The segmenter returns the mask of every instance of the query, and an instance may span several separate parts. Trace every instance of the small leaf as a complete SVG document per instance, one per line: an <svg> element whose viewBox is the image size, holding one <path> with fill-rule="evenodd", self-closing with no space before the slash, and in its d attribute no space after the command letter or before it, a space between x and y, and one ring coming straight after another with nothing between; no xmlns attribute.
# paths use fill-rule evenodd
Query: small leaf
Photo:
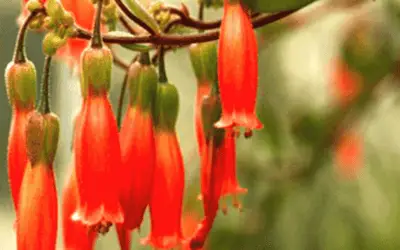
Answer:
<svg viewBox="0 0 400 250"><path fill-rule="evenodd" d="M130 9L133 13L136 16L142 21L148 25L154 31L158 33L160 32L160 29L158 25L154 19L146 10L137 0L125 0L125 1Z"/></svg>

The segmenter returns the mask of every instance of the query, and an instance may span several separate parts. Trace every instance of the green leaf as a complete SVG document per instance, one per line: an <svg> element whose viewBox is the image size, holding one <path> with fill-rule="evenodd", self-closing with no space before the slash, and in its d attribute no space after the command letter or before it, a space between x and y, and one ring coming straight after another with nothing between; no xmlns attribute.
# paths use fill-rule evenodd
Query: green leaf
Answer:
<svg viewBox="0 0 400 250"><path fill-rule="evenodd" d="M160 31L160 29L157 23L154 19L147 11L138 1L134 0L125 0L125 1L130 9L133 13L136 16L142 21L148 25L152 30L157 32L158 34Z"/></svg>
<svg viewBox="0 0 400 250"><path fill-rule="evenodd" d="M265 12L267 13L272 12L276 12L301 8L318 0L243 0L244 3L252 10L258 12Z"/></svg>

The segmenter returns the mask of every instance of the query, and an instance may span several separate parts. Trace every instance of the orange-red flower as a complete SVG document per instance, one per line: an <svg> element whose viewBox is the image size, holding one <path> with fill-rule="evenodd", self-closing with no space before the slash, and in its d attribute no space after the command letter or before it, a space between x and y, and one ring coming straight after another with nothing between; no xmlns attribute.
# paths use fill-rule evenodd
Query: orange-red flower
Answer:
<svg viewBox="0 0 400 250"><path fill-rule="evenodd" d="M26 132L26 148L29 162L27 164L21 186L19 200L19 207L17 213L17 250L35 250L39 249L46 250L55 250L57 234L57 195L53 170L53 162L57 148L59 132L59 125L58 118L52 114L40 114L37 112L33 112L28 121Z"/></svg>
<svg viewBox="0 0 400 250"><path fill-rule="evenodd" d="M111 51L105 47L103 48L88 48L82 53L81 87L84 100L82 109L80 115L75 124L74 149L79 198L79 205L77 211L74 215L74 219L79 220L83 223L90 226L100 226L100 231L103 232L104 227L108 228L112 223L122 223L124 218L120 202L121 189L119 180L121 168L121 155L118 131L116 122L108 96L108 91L110 87L112 64L112 58Z"/></svg>
<svg viewBox="0 0 400 250"><path fill-rule="evenodd" d="M10 63L7 67L5 75L7 93L12 109L12 118L9 132L7 158L8 166L8 176L15 210L18 211L18 203L21 183L23 178L25 168L28 161L26 150L26 124L30 113L34 108L36 96L36 73L35 68L32 62L28 61L21 63Z"/></svg>
<svg viewBox="0 0 400 250"><path fill-rule="evenodd" d="M149 204L152 192L155 162L155 150L154 133L152 111L157 90L157 73L154 67L150 65L150 59L148 53L141 54L140 60L132 64L129 69L127 82L129 86L130 94L130 102L120 132L120 136L122 159L122 168L121 175L122 189L121 204L124 210L125 216L125 220L123 225L118 225L117 230L121 249L129 249L131 240L130 231L141 226L145 210Z"/></svg>
<svg viewBox="0 0 400 250"><path fill-rule="evenodd" d="M26 168L22 183L19 204L19 208L17 214L17 250L55 250L56 245L57 227L57 197L52 166L43 163L32 165L29 163Z"/></svg>
<svg viewBox="0 0 400 250"><path fill-rule="evenodd" d="M257 92L258 78L258 62L257 41L252 26L251 20L248 14L239 1L235 1L225 0L224 9L224 15L222 20L218 51L218 76L221 102L222 106L222 115L220 119L216 124L217 127L222 128L237 126L242 126L249 130L259 129L263 126L255 114L255 108Z"/></svg>
<svg viewBox="0 0 400 250"><path fill-rule="evenodd" d="M176 133L175 128L178 113L179 103L179 99L177 89L172 85L168 83L159 83L155 107L155 142L156 156L152 195L150 203L151 232L147 239L142 242L151 245L156 248L169 249L180 245L182 240L181 218L182 210L182 204L184 188L184 169L182 155Z"/></svg>
<svg viewBox="0 0 400 250"><path fill-rule="evenodd" d="M182 224L182 231L185 238L190 238L196 230L198 226L198 224L201 220L200 216L195 212L193 211L187 211L183 213ZM189 244L183 244L182 246L182 250L192 250L192 249ZM205 248L204 247L197 249L200 250L205 250Z"/></svg>
<svg viewBox="0 0 400 250"><path fill-rule="evenodd" d="M68 178L63 190L62 195L62 215L63 237L64 250L93 250L94 245L97 234L97 232L92 231L86 226L78 222L72 220L72 214L76 211L79 201L79 197L77 187L75 171L75 166L72 164Z"/></svg>
<svg viewBox="0 0 400 250"><path fill-rule="evenodd" d="M123 222L123 213L119 202L120 188L118 180L121 163L120 148L118 136L118 130L108 98L105 93L103 95L95 96L89 95L83 103L82 117L76 121L74 145L76 168L76 173L80 202L75 218L85 224L90 226L102 223L119 223Z"/></svg>

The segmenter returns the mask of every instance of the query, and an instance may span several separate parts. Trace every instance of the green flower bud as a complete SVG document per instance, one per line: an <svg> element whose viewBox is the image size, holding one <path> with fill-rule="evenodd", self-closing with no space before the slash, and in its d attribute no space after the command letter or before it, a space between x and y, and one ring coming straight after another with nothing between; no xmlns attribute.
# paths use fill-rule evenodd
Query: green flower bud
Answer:
<svg viewBox="0 0 400 250"><path fill-rule="evenodd" d="M104 93L109 91L110 87L113 59L112 54L109 48L105 47L101 48L86 48L83 52L81 58L81 88L83 97L87 96L87 95L90 88L90 93L95 95Z"/></svg>
<svg viewBox="0 0 400 250"><path fill-rule="evenodd" d="M36 70L34 65L31 61L27 61L23 63L16 63L12 62L8 64L5 75L5 78L7 93L9 99L10 105L20 108L33 108L35 103L36 97Z"/></svg>
<svg viewBox="0 0 400 250"><path fill-rule="evenodd" d="M28 159L34 167L38 163L51 164L54 160L57 149L58 142L59 136L59 120L57 116L53 113L45 114L44 115L36 111L30 115L27 123L26 132L26 143Z"/></svg>
<svg viewBox="0 0 400 250"><path fill-rule="evenodd" d="M152 108L157 92L157 88L158 78L156 70L150 63L150 61L148 53L143 53L141 56L141 60L134 62L130 67L128 73L128 79L127 79L130 92L130 106L139 106L142 111L147 111L151 112Z"/></svg>
<svg viewBox="0 0 400 250"><path fill-rule="evenodd" d="M46 9L48 16L52 18L55 23L57 23L61 22L63 17L64 17L64 10L61 4L56 0L48 0L47 3L47 7Z"/></svg>
<svg viewBox="0 0 400 250"><path fill-rule="evenodd" d="M208 82L215 82L217 77L217 43L215 41L191 45L189 49L191 62L197 79L199 83Z"/></svg>
<svg viewBox="0 0 400 250"><path fill-rule="evenodd" d="M62 38L57 34L53 32L48 32L50 33L47 33L43 41L43 51L46 55L51 56L53 56L57 51L60 48L66 44L67 40L66 38Z"/></svg>
<svg viewBox="0 0 400 250"><path fill-rule="evenodd" d="M72 16L71 12L64 12L64 14L62 18L62 22L65 26L70 27L74 25L75 21L73 15Z"/></svg>
<svg viewBox="0 0 400 250"><path fill-rule="evenodd" d="M175 86L169 83L159 83L158 86L157 93L154 110L154 116L153 114L156 129L171 131L175 131L175 128L179 110L179 95L177 90Z"/></svg>
<svg viewBox="0 0 400 250"><path fill-rule="evenodd" d="M217 146L223 142L225 130L221 129L215 128L214 124L219 120L222 112L221 104L217 95L210 95L203 99L202 108L202 119L204 135L207 141L214 137L214 142Z"/></svg>
<svg viewBox="0 0 400 250"><path fill-rule="evenodd" d="M33 12L42 8L43 8L43 5L37 0L29 0L26 5L26 8L31 12Z"/></svg>

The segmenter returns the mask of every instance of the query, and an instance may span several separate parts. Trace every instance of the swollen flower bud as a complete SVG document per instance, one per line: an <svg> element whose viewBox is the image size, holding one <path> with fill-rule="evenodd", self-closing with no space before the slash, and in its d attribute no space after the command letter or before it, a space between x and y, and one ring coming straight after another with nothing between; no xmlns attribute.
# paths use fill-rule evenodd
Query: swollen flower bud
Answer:
<svg viewBox="0 0 400 250"><path fill-rule="evenodd" d="M87 47L83 52L81 58L82 61L81 66L81 83L82 95L86 98L89 93L96 95L103 93L108 92L110 88L111 76L113 59L112 54L109 48L105 47L101 48L93 48Z"/></svg>
<svg viewBox="0 0 400 250"><path fill-rule="evenodd" d="M31 61L27 61L23 63L16 63L12 62L8 64L5 75L5 79L7 91L8 96L10 104L15 108L20 109L30 109L30 110L34 107L36 96L36 70L34 65Z"/></svg>

